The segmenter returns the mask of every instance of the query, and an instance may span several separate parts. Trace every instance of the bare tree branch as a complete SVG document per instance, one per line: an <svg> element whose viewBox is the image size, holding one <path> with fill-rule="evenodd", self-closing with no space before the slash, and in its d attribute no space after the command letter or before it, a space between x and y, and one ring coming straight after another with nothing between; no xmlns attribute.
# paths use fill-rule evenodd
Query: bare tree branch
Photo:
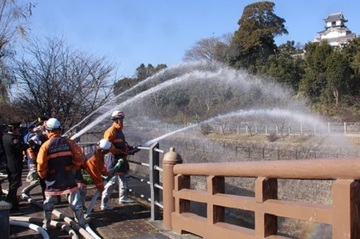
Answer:
<svg viewBox="0 0 360 239"><path fill-rule="evenodd" d="M38 40L32 42L27 55L17 62L17 79L21 87L21 91L16 100L26 113L33 116L42 115L59 118L66 127L71 127L102 105L110 97L112 90L112 81L109 79L113 77L114 66L107 61L105 57L100 58L82 51L74 50L70 47L61 39L47 39L43 42Z"/></svg>

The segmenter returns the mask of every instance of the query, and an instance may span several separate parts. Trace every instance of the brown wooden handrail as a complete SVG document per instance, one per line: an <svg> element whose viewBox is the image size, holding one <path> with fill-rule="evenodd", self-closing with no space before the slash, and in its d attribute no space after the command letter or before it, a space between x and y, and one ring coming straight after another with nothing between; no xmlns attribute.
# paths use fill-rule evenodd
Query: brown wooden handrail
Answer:
<svg viewBox="0 0 360 239"><path fill-rule="evenodd" d="M233 162L223 163L207 163L185 164L177 164L174 168L174 174L195 175L231 176L238 177L262 177L290 179L320 179L324 180L333 179L360 179L360 158L332 158L327 159L317 159L295 160L260 161Z"/></svg>
<svg viewBox="0 0 360 239"><path fill-rule="evenodd" d="M164 173L164 225L179 233L186 231L209 239L213 238L242 239L251 238L255 239L265 238L278 239L286 237L278 235L277 220L281 217L332 225L332 237L336 239L360 239L360 212L359 208L360 202L360 158L336 158L334 159L261 161L221 163L176 164L173 160L170 165L165 159L162 165L168 168ZM278 200L278 179L333 180L332 189L332 204L328 205ZM225 177L249 177L255 179L255 196L253 197L225 194ZM255 228L251 229L224 222L224 214L225 208L232 208L254 212L255 220ZM205 176L207 180L207 191L198 191L189 188L191 176ZM190 212L190 205L191 201L207 204L207 210L206 217L199 216ZM166 210L165 203L169 204L170 212ZM165 182L170 178L169 183Z"/></svg>

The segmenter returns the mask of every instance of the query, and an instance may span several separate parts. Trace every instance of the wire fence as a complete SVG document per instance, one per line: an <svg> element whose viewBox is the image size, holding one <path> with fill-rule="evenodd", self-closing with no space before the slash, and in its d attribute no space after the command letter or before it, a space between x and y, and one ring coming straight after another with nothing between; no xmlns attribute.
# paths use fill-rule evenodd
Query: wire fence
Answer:
<svg viewBox="0 0 360 239"><path fill-rule="evenodd" d="M252 135L261 134L298 135L315 135L319 134L324 135L356 135L360 136L360 122L342 122L338 123L332 122L328 122L324 124L320 124L317 122L312 123L300 122L291 122L281 121L268 123L252 121L244 121L236 123L230 122L217 122L193 124L188 124L182 128L189 128L189 130L198 131L204 131L223 134L248 134ZM139 127L155 129L160 127L169 132L179 130L180 126L169 124L159 124L159 122L143 122L139 123L132 123L131 127Z"/></svg>
<svg viewBox="0 0 360 239"><path fill-rule="evenodd" d="M358 157L360 154L358 147L351 145L345 145L337 146L336 144L330 145L326 144L322 145L303 145L300 143L291 145L287 144L283 145L259 142L249 143L234 140L230 143L225 140L210 140L205 137L193 138L192 135L199 135L211 133L216 133L225 135L229 134L250 135L265 135L269 136L277 135L285 136L289 135L332 136L347 136L360 137L360 122L327 123L326 127L315 124L295 123L285 123L262 124L246 122L235 123L224 123L216 122L211 124L191 125L185 126L187 130L174 134L178 137L169 137L159 141L164 149L175 147L181 152L197 152L207 154L207 158L212 161L219 159L236 161L240 159L263 160L300 159L351 157ZM152 129L156 131L156 136L142 136L148 133L138 135L127 133L127 141L141 144L152 140L160 135L179 131L179 126L168 124L161 124L149 121L141 124L137 122L126 125L127 129L132 128L130 131L136 132L145 129ZM88 132L81 136L80 142L97 142L102 136L104 132Z"/></svg>

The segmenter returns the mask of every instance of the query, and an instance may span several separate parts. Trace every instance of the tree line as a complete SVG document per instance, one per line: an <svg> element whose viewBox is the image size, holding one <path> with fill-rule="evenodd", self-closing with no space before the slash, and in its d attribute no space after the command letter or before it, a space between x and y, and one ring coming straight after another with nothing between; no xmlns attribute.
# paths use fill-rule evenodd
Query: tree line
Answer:
<svg viewBox="0 0 360 239"><path fill-rule="evenodd" d="M356 38L339 47L331 47L327 41L317 42L309 42L302 46L294 41L289 41L278 46L275 43L275 37L288 33L284 25L286 20L274 14L275 3L263 1L247 5L238 23L239 27L231 37L219 38L214 37L198 41L193 48L185 52L185 60L196 60L203 59L220 61L232 67L239 69L245 69L251 73L264 77L292 89L294 97L302 97L306 99L310 108L320 114L344 121L357 121L359 117L360 63L360 38Z"/></svg>
<svg viewBox="0 0 360 239"><path fill-rule="evenodd" d="M359 117L360 63L360 37L338 47L331 47L327 41L317 42L309 42L302 46L294 41L289 41L278 46L275 43L275 37L289 33L284 25L286 21L274 13L275 3L267 1L251 3L245 7L242 15L238 22L239 28L233 33L229 33L219 37L204 38L195 43L193 47L185 52L183 60L188 61L204 60L209 61L218 61L236 69L246 69L249 73L260 76L282 85L292 90L294 98L302 97L306 99L309 107L315 112L338 121L357 121ZM154 72L150 76L156 73L152 65L148 65L149 70L143 65L136 69L140 72ZM124 86L126 81L118 81L115 87ZM129 82L137 82L144 78L134 77ZM135 84L126 84L130 87Z"/></svg>
<svg viewBox="0 0 360 239"><path fill-rule="evenodd" d="M39 116L58 117L69 128L113 97L160 71L167 68L167 64L142 64L137 68L133 77L118 76L116 65L105 56L98 56L68 45L63 38L49 37L42 39L29 39L31 30L26 27L34 6L31 2L20 4L16 1L0 1L0 7L5 10L0 13L0 19L8 18L8 21L0 21L0 99L1 121L22 120L29 122ZM238 22L239 28L233 33L229 33L222 36L202 39L195 43L192 48L184 52L184 61L204 60L221 62L236 69L244 69L252 74L260 76L285 86L292 90L294 97L306 97L309 107L318 113L344 121L356 121L359 114L360 60L360 38L355 39L341 47L332 47L326 42L315 43L309 42L302 46L292 41L277 46L274 38L288 33L285 27L285 20L275 14L275 3L268 1L262 1L246 5ZM24 42L23 52L15 51L16 42ZM178 107L182 102L175 100Z"/></svg>

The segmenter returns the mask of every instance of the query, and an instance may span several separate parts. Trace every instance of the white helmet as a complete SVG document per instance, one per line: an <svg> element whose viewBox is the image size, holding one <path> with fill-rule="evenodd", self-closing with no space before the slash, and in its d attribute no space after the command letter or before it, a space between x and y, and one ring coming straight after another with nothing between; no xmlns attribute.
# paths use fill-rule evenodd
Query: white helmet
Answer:
<svg viewBox="0 0 360 239"><path fill-rule="evenodd" d="M111 120L124 118L125 117L124 112L120 111L114 111L111 116Z"/></svg>
<svg viewBox="0 0 360 239"><path fill-rule="evenodd" d="M58 129L62 128L61 127L61 125L59 120L55 118L50 118L50 119L46 121L46 127L45 125L46 130L50 130L50 131Z"/></svg>
<svg viewBox="0 0 360 239"><path fill-rule="evenodd" d="M105 139L101 139L97 144L98 145L100 149L107 150L109 150L110 149L112 144L111 143L111 142Z"/></svg>

